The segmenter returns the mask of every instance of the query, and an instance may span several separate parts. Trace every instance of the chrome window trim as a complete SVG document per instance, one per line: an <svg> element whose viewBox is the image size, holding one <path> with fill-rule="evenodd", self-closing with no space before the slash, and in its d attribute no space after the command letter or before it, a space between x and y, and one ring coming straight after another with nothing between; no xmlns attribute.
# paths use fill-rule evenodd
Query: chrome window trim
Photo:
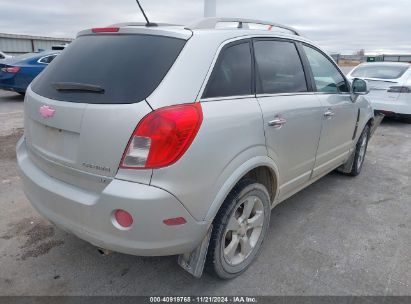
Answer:
<svg viewBox="0 0 411 304"><path fill-rule="evenodd" d="M234 96L220 97L202 98L201 97L200 102L206 102L219 101L226 100L243 99L256 98L256 96L252 94L253 95L238 95Z"/></svg>
<svg viewBox="0 0 411 304"><path fill-rule="evenodd" d="M350 95L352 94L349 92L341 92L337 93L321 92L313 92L317 95L340 95L338 96L343 95L351 96Z"/></svg>
<svg viewBox="0 0 411 304"><path fill-rule="evenodd" d="M256 98L265 98L274 97L291 96L295 96L310 95L314 95L317 93L315 92L294 92L292 93L266 93L258 94L257 93Z"/></svg>
<svg viewBox="0 0 411 304"><path fill-rule="evenodd" d="M296 92L294 93L275 93L267 94L245 95L239 95L223 97L202 98L201 97L200 102L209 102L214 101L229 100L240 99L255 98L259 98L280 97L289 96L318 95L327 95L350 96L350 92L338 93L314 92Z"/></svg>
<svg viewBox="0 0 411 304"><path fill-rule="evenodd" d="M280 93L262 94L258 94L254 97L258 98L262 98L277 97L291 96L314 95L329 95L348 96L346 97L350 96L350 93L348 92L340 93L336 93L316 92L296 92L294 93Z"/></svg>
<svg viewBox="0 0 411 304"><path fill-rule="evenodd" d="M51 54L44 56L37 60L37 63L48 65L50 63L41 62L42 60L51 56L53 56L57 57L58 54Z"/></svg>

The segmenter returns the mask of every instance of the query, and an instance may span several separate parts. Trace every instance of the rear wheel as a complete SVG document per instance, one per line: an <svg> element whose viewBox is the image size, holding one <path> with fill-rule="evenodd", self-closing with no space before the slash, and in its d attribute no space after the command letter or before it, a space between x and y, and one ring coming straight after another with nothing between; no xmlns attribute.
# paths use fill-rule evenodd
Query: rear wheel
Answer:
<svg viewBox="0 0 411 304"><path fill-rule="evenodd" d="M368 145L368 142L370 134L370 127L367 125L364 129L357 143L355 153L353 165L351 171L348 175L355 176L359 175L362 169Z"/></svg>
<svg viewBox="0 0 411 304"><path fill-rule="evenodd" d="M269 225L270 215L270 202L269 195L266 188L262 185L249 180L241 180L231 192L226 199L214 221L207 259L207 268L212 271L219 277L223 279L231 279L243 273L250 265L254 260L260 249Z"/></svg>
<svg viewBox="0 0 411 304"><path fill-rule="evenodd" d="M411 115L402 115L402 118L401 116L402 121L406 123L411 124Z"/></svg>

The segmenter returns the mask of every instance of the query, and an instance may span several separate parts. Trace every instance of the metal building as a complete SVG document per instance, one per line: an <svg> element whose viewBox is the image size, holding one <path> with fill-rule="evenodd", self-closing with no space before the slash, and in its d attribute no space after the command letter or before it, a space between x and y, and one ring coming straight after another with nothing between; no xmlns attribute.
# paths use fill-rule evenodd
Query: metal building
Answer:
<svg viewBox="0 0 411 304"><path fill-rule="evenodd" d="M22 35L8 34L0 33L0 51L12 55L18 55L31 52L35 52L43 50L50 50L54 45L58 45L67 44L73 41L73 39L65 38L60 38L46 37L36 36Z"/></svg>
<svg viewBox="0 0 411 304"><path fill-rule="evenodd" d="M388 54L372 55L368 55L367 58L367 62L406 62L411 63L411 53L407 53L409 54Z"/></svg>

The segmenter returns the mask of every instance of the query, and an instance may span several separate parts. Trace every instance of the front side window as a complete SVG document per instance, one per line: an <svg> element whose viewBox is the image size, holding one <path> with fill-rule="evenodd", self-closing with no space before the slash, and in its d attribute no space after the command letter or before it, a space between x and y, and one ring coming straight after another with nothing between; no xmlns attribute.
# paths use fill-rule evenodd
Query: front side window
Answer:
<svg viewBox="0 0 411 304"><path fill-rule="evenodd" d="M257 81L257 93L273 94L276 93L290 93L307 92L307 85L302 63L294 43L283 41L274 41L264 40L262 41L256 41L254 45L257 73L256 77Z"/></svg>
<svg viewBox="0 0 411 304"><path fill-rule="evenodd" d="M318 92L329 93L341 93L350 92L346 82L344 78L340 72L328 58L318 51L308 46L303 46L309 62L314 78L316 87Z"/></svg>
<svg viewBox="0 0 411 304"><path fill-rule="evenodd" d="M223 49L212 73L204 94L204 98L222 97L235 96L248 95L252 94L252 60L249 42L245 42L240 44L236 44Z"/></svg>

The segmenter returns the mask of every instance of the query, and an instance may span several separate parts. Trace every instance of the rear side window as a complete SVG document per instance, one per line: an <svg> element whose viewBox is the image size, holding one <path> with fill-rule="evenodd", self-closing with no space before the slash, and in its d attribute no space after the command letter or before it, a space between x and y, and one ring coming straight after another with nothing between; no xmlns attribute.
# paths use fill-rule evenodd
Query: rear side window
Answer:
<svg viewBox="0 0 411 304"><path fill-rule="evenodd" d="M244 43L232 45L226 48L222 51L211 76L203 97L205 98L250 95L252 94L252 60L249 41Z"/></svg>
<svg viewBox="0 0 411 304"><path fill-rule="evenodd" d="M345 79L340 72L328 58L318 51L308 46L303 46L308 59L314 78L316 87L318 92L329 93L340 93L349 92L349 89L345 80Z"/></svg>
<svg viewBox="0 0 411 304"><path fill-rule="evenodd" d="M303 68L302 63L294 43L283 41L255 41L254 46L257 70L257 93L286 93L307 92L307 85Z"/></svg>
<svg viewBox="0 0 411 304"><path fill-rule="evenodd" d="M378 64L374 66L364 66L356 68L351 74L352 77L375 78L386 79L395 79L399 78L407 71L408 67L400 66L394 66L378 65Z"/></svg>
<svg viewBox="0 0 411 304"><path fill-rule="evenodd" d="M104 35L81 36L69 45L61 55L57 56L44 72L32 83L32 90L38 94L52 99L82 103L111 104L135 103L143 100L149 96L161 82L185 45L185 40L169 37L146 35ZM71 89L67 90L56 90L56 84L79 84L78 88L95 86L102 89L97 92Z"/></svg>
<svg viewBox="0 0 411 304"><path fill-rule="evenodd" d="M46 56L41 58L38 62L40 63L47 64L51 63L55 58L58 55L49 55L51 56Z"/></svg>

